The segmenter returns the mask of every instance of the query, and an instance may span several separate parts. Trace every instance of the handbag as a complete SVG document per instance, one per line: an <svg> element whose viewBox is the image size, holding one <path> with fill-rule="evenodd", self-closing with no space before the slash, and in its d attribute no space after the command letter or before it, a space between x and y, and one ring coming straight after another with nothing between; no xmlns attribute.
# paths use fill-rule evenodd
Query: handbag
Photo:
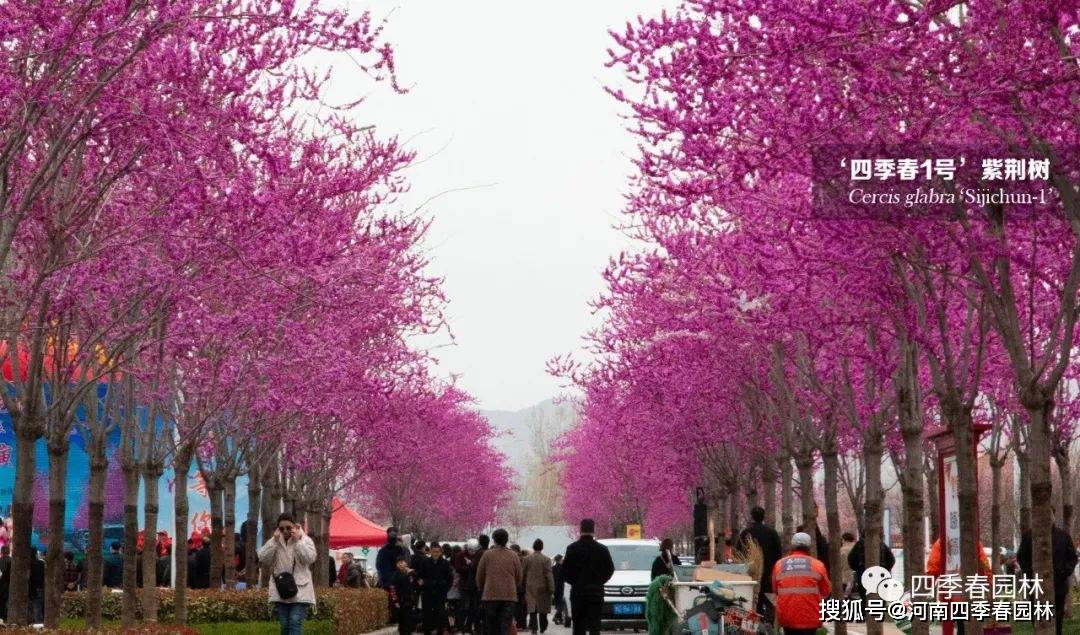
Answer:
<svg viewBox="0 0 1080 635"><path fill-rule="evenodd" d="M291 571L279 573L273 576L275 587L281 600L289 600L295 598L298 592L298 587L293 574L295 570L295 555L294 557L294 563Z"/></svg>

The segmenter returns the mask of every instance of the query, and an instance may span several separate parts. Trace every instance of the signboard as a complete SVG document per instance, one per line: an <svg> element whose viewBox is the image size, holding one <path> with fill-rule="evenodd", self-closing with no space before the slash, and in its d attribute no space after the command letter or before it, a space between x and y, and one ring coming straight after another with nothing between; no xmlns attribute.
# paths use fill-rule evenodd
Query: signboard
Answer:
<svg viewBox="0 0 1080 635"><path fill-rule="evenodd" d="M960 528L958 490L958 469L955 453L943 457L942 462L944 469L944 497L945 521L944 526L946 562L945 573L958 573L960 569Z"/></svg>
<svg viewBox="0 0 1080 635"><path fill-rule="evenodd" d="M640 524L628 524L626 527L626 538L631 539L641 539L642 533L642 528Z"/></svg>

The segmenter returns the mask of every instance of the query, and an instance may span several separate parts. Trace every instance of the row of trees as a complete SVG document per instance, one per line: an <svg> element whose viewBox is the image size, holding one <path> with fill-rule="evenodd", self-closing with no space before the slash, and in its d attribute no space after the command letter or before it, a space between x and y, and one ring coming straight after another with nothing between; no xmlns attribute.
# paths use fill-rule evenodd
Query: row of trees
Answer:
<svg viewBox="0 0 1080 635"><path fill-rule="evenodd" d="M393 54L371 16L313 2L245 0L107 0L99 2L11 0L0 7L0 286L0 353L4 375L3 399L16 439L12 578L27 579L32 534L35 445L43 441L48 451L47 625L56 627L60 614L67 458L72 431L78 428L90 454L88 522L89 627L100 624L104 493L108 461L120 462L124 480L124 624L136 621L136 566L152 581L158 483L167 465L175 472L176 560L186 562L188 518L186 478L196 468L207 486L213 512L214 583L231 580L233 530L237 478L248 476L248 520L272 523L281 508L305 515L325 566L329 502L338 492L375 493L428 448L476 457L465 471L421 474L440 502L431 512L442 529L467 531L491 519L505 469L488 442L492 431L469 407L469 397L429 376L429 356L409 345L409 338L442 330L443 297L418 247L427 227L424 217L392 206L413 153L358 120L356 104L327 104L322 91L330 75L304 65L304 56L319 50L347 54L353 76L383 80L396 89ZM26 620L27 585L12 584L9 615L16 624ZM186 567L176 568L176 617L186 620ZM489 508L463 496L476 483L492 488ZM150 587L140 601L146 621L156 621L155 597ZM137 527L147 527L142 563L135 562ZM146 493L143 518L136 517L140 483ZM108 453L109 439L119 434L119 450ZM253 521L246 544L255 548Z"/></svg>
<svg viewBox="0 0 1080 635"><path fill-rule="evenodd" d="M760 502L788 537L797 523L814 524L814 474L822 473L823 524L834 563L840 550L838 498L846 488L860 503L867 558L874 565L882 530L882 464L891 460L902 492L906 575L924 571L923 522L936 511L934 462L926 434L939 426L955 435L957 447L972 447L975 424L990 425L986 447L995 475L1014 452L1021 478L1020 525L1033 529L1034 567L1051 591L1051 461L1060 475L1061 520L1072 526L1070 447L1078 403L1076 329L1080 258L1077 98L1080 93L1078 13L1060 2L947 2L835 0L797 5L781 1L696 0L617 32L609 64L624 73L631 88L610 91L628 110L639 147L624 227L643 247L619 255L606 271L607 290L597 302L606 322L587 341L595 362L556 359L551 369L584 389L583 425L563 439L567 509L609 519L611 524L642 520L655 533L683 520L692 486L707 482L718 499ZM825 149L844 146L869 156L894 156L898 147L921 159L975 155L1050 159L1045 205L956 203L943 210L916 205L900 214L822 217L814 160ZM978 528L975 455L961 451L958 456L962 575L976 572ZM854 459L862 487L844 488ZM993 548L1002 541L995 522Z"/></svg>

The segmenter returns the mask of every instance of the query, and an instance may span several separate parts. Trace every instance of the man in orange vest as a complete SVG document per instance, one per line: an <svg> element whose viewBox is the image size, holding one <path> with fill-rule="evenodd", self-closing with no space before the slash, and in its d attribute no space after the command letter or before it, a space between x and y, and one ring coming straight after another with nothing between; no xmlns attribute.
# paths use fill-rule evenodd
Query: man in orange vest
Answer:
<svg viewBox="0 0 1080 635"><path fill-rule="evenodd" d="M812 537L803 531L793 535L791 553L778 561L774 566L772 580L773 590L777 597L776 617L778 626L783 628L785 635L814 635L821 624L821 601L831 593L831 584L824 564L810 555Z"/></svg>

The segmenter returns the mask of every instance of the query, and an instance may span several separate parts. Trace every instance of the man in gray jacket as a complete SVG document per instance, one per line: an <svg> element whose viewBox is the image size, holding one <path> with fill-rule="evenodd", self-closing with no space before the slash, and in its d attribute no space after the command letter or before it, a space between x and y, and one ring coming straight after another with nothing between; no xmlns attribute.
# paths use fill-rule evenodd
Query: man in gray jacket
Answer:
<svg viewBox="0 0 1080 635"><path fill-rule="evenodd" d="M303 621L316 602L311 567L316 559L316 549L314 543L289 513L281 513L278 518L275 533L258 551L259 562L271 562L271 571L273 578L268 586L270 602L274 604L281 627L281 635L301 635ZM279 575L289 573L295 582L296 593L290 597L281 597L278 587Z"/></svg>

